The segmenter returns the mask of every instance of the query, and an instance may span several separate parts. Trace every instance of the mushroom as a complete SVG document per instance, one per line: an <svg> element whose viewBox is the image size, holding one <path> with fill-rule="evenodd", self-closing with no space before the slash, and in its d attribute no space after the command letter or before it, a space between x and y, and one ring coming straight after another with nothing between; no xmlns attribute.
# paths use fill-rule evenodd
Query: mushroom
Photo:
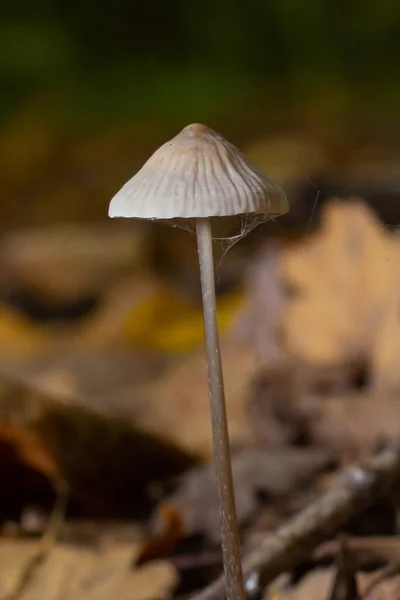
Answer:
<svg viewBox="0 0 400 600"><path fill-rule="evenodd" d="M288 212L288 202L284 192L248 162L238 149L213 130L201 124L193 124L186 127L175 137L163 145L153 154L136 175L132 177L112 199L109 210L109 217L156 219L188 219L194 221L196 229L201 281L206 352L208 371L215 469L220 510L222 548L227 600L245 599L241 562L239 534L232 477L231 460L219 340L217 323L211 218L258 213L268 216L277 216Z"/></svg>

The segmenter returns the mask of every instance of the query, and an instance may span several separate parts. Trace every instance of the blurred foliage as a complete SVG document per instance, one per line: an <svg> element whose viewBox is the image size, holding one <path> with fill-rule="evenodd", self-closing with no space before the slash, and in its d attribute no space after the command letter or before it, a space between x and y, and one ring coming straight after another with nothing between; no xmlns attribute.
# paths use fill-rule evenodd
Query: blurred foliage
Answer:
<svg viewBox="0 0 400 600"><path fill-rule="evenodd" d="M137 3L120 0L113 2L39 0L33 4L28 0L5 0L0 7L0 174L3 186L2 227L105 218L110 197L141 165L155 148L190 122L204 122L217 129L246 151L252 138L258 141L257 162L267 170L287 174L289 163L311 178L318 163L305 148L305 134L330 148L315 155L343 157L343 146L350 146L360 133L378 131L388 138L393 135L400 101L399 54L400 5L394 0L352 0L346 3L311 0L301 4L291 0L261 0L195 3L188 1ZM301 143L294 159L285 147L277 157L277 146L266 147L264 136L299 133Z"/></svg>
<svg viewBox="0 0 400 600"><path fill-rule="evenodd" d="M324 112L347 111L350 105L356 115L395 114L400 94L398 73L400 6L396 0L355 0L332 3L325 0L310 0L300 3L290 0L215 2L206 0L200 4L181 0L168 3L160 1L135 3L122 0L112 2L61 2L18 0L2 3L0 30L0 78L1 82L0 113L3 119L26 102L36 102L61 116L65 125L98 126L110 120L135 121L149 118L172 124L193 120L231 120L240 112L240 121L250 121L255 115L267 122L272 119L270 108L285 110L310 109Z"/></svg>

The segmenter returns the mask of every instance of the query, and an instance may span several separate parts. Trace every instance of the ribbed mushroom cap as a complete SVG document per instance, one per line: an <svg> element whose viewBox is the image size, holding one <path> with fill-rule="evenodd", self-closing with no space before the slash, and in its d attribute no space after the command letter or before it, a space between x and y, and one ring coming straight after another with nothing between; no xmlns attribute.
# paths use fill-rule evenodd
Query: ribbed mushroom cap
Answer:
<svg viewBox="0 0 400 600"><path fill-rule="evenodd" d="M130 179L114 197L109 205L109 217L127 217L153 219L190 218L259 213L278 216L288 211L288 202L284 192L269 179L248 162L238 149L213 130L201 124L193 124L186 127L174 138L160 147L149 159L137 174Z"/></svg>

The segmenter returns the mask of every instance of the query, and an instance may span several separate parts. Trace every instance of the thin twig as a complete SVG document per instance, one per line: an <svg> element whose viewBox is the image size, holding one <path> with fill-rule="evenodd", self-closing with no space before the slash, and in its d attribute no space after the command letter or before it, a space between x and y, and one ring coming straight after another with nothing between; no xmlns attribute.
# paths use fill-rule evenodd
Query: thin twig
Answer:
<svg viewBox="0 0 400 600"><path fill-rule="evenodd" d="M13 592L8 596L7 600L19 600L30 584L37 570L43 563L48 556L56 540L60 526L64 519L69 493L67 488L63 486L58 489L55 503L46 528L41 538L37 549L31 559L29 560L22 573Z"/></svg>
<svg viewBox="0 0 400 600"><path fill-rule="evenodd" d="M400 476L400 439L395 439L386 448L363 465L346 470L337 485L309 507L291 519L274 533L267 536L260 547L250 553L243 561L246 591L248 598L253 598L277 576L281 573L294 568L329 535L333 533L347 521L372 504L376 499L385 494ZM195 596L191 600L225 600L224 579L221 577Z"/></svg>
<svg viewBox="0 0 400 600"><path fill-rule="evenodd" d="M329 600L360 600L356 575L357 571L357 563L353 554L348 546L346 536L340 535L338 540L339 544L339 550L336 557L336 572L329 598Z"/></svg>
<svg viewBox="0 0 400 600"><path fill-rule="evenodd" d="M359 568L368 563L383 563L387 562L396 564L400 567L400 535L392 535L394 536L354 537L346 537L346 545L351 551L357 562ZM323 561L335 559L339 548L338 540L331 540L324 543L315 550L312 558L317 561Z"/></svg>

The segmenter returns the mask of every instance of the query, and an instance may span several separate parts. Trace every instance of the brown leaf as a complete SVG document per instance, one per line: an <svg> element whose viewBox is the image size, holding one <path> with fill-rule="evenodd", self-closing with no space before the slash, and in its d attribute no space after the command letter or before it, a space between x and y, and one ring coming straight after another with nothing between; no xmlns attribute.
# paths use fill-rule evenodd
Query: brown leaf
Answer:
<svg viewBox="0 0 400 600"><path fill-rule="evenodd" d="M262 370L254 379L249 402L249 412L255 438L260 442L277 447L295 443L300 441L325 448L341 461L345 462L370 455L380 443L398 435L400 430L399 397L367 390L362 392L354 391L354 382L358 376L357 365L350 362L345 365L338 365L334 368L322 367L311 368L307 365L288 363L280 369L270 371Z"/></svg>
<svg viewBox="0 0 400 600"><path fill-rule="evenodd" d="M353 459L367 456L377 448L378 444L399 434L400 428L399 399L388 397L376 397L370 394L364 394L356 396L345 396L327 399L321 402L319 413L310 423L309 431L311 439L316 443L320 443L329 448L343 459Z"/></svg>
<svg viewBox="0 0 400 600"><path fill-rule="evenodd" d="M53 548L49 556L35 568L29 580L19 595L18 600L33 600L37 598L44 600L57 600L61 597L65 600L108 600L113 597L122 600L163 600L170 597L178 582L177 571L167 562L154 562L137 569L131 568L138 549L129 545L112 546L101 550L94 550L59 544ZM38 544L34 542L12 541L0 541L0 596L6 598L12 595L20 586L21 581L38 548Z"/></svg>
<svg viewBox="0 0 400 600"><path fill-rule="evenodd" d="M69 224L50 227L17 230L9 232L2 238L0 246L0 262L2 269L3 284L11 293L22 291L42 300L54 303L66 303L99 293L104 289L145 262L145 255L148 228L141 224L135 227L131 224L118 223L110 226L99 223L88 225Z"/></svg>
<svg viewBox="0 0 400 600"><path fill-rule="evenodd" d="M163 376L153 383L142 386L137 392L137 397L132 413L135 421L142 430L181 449L188 454L206 459L212 457L212 443L208 383L205 357L203 348L166 371ZM225 380L225 386L231 443L233 447L241 446L252 437L247 418L246 411L247 387L257 368L257 358L253 349L229 336L220 342Z"/></svg>
<svg viewBox="0 0 400 600"><path fill-rule="evenodd" d="M238 321L235 332L237 336L253 346L264 362L270 366L282 360L284 356L283 350L280 340L280 324L284 315L285 303L285 293L280 280L280 274L282 255L281 246L276 243L268 243L258 254L248 266L247 279L247 290L245 306L242 314Z"/></svg>
<svg viewBox="0 0 400 600"><path fill-rule="evenodd" d="M98 310L90 314L86 318L74 331L73 339L71 341L74 349L85 351L92 349L107 349L119 347L132 347L132 341L126 333L126 324L128 319L137 306L159 293L161 286L160 280L150 273L136 273L120 279L113 285L102 291L103 300Z"/></svg>
<svg viewBox="0 0 400 600"><path fill-rule="evenodd" d="M317 234L286 249L282 264L282 280L292 291L282 323L285 344L288 352L308 362L327 365L362 357L371 364L371 383L380 388L389 388L398 386L400 382L397 360L400 350L400 323L399 319L400 295L400 252L398 244L367 206L360 201L344 202L332 202L324 207L321 227Z"/></svg>
<svg viewBox="0 0 400 600"><path fill-rule="evenodd" d="M329 399L333 397L337 398L344 394L348 395L359 375L359 364L348 361L344 364L329 366L318 366L287 358L273 368L262 368L252 380L248 406L248 410L255 438L260 442L272 446L283 446L300 442L308 442L315 443L314 433L314 427L318 427L318 422L323 420L324 407L329 404ZM325 446L325 440L321 437L318 442ZM336 429L331 434L336 434Z"/></svg>
<svg viewBox="0 0 400 600"><path fill-rule="evenodd" d="M333 567L328 569L319 569L311 572L304 577L299 583L292 587L287 587L281 586L274 589L274 585L269 589L264 596L265 600L298 600L328 600L333 587L336 571ZM371 588L371 584L377 579L379 573L373 573L357 573L357 580L360 596L366 600L390 600L398 597L400 592L400 576L384 578ZM368 596L363 596L368 590Z"/></svg>
<svg viewBox="0 0 400 600"><path fill-rule="evenodd" d="M61 478L70 486L72 500L87 514L112 517L132 510L148 500L146 486L153 480L159 480L179 473L193 461L173 445L150 435L134 418L135 387L132 383L125 395L118 386L124 379L132 382L136 377L146 377L146 365L135 364L139 372L136 376L134 355L103 360L98 356L86 357L77 355L68 361L55 358L55 366L30 371L26 364L24 376L10 377L9 390L0 395L0 437L3 432L5 442L14 449L19 461L42 473L54 483L55 478ZM13 460L8 467L15 470L21 466ZM127 489L127 473L131 480ZM61 364L56 368L59 359Z"/></svg>
<svg viewBox="0 0 400 600"><path fill-rule="evenodd" d="M264 596L264 600L328 600L329 594L333 584L335 574L334 569L320 569L312 572L308 574L296 585L292 587L280 586L272 584Z"/></svg>

